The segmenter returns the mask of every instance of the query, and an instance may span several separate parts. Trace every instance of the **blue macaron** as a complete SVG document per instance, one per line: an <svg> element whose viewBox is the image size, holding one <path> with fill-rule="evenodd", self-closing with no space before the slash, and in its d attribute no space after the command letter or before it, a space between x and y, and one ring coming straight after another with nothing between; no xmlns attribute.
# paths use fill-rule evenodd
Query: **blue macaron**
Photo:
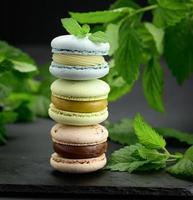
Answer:
<svg viewBox="0 0 193 200"><path fill-rule="evenodd" d="M89 37L82 38L78 38L72 35L65 35L54 38L51 43L53 57L53 61L49 69L51 74L56 77L61 79L74 80L89 80L103 77L109 73L109 67L103 56L104 55L108 55L109 47L109 43L94 43L87 38Z"/></svg>

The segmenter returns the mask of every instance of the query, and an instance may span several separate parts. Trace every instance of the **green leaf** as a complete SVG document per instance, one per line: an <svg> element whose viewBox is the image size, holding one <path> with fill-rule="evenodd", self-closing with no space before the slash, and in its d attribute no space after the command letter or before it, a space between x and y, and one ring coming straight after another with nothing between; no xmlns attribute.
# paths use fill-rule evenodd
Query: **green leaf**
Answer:
<svg viewBox="0 0 193 200"><path fill-rule="evenodd" d="M133 120L129 119L122 119L122 120L116 123L105 122L105 126L106 126L109 132L109 137L112 141L117 142L124 145L126 144L129 145L137 143L137 138L134 132L133 125Z"/></svg>
<svg viewBox="0 0 193 200"><path fill-rule="evenodd" d="M11 91L10 87L8 87L4 84L0 83L0 98L1 100L9 95Z"/></svg>
<svg viewBox="0 0 193 200"><path fill-rule="evenodd" d="M146 123L140 114L137 114L134 120L134 126L135 132L141 144L142 144L146 147L152 149L161 149L165 147L166 143L162 136L159 135L150 125Z"/></svg>
<svg viewBox="0 0 193 200"><path fill-rule="evenodd" d="M141 7L139 5L132 0L117 0L116 2L115 0L115 4L114 2L110 7L110 9L115 9L125 7L130 7L131 8L138 9Z"/></svg>
<svg viewBox="0 0 193 200"><path fill-rule="evenodd" d="M15 122L17 119L17 113L10 111L2 111L4 112L0 112L0 125L11 123Z"/></svg>
<svg viewBox="0 0 193 200"><path fill-rule="evenodd" d="M193 146L192 146L188 148L184 155L184 157L192 161L193 163Z"/></svg>
<svg viewBox="0 0 193 200"><path fill-rule="evenodd" d="M48 110L50 102L50 99L42 95L36 95L38 96L34 96L34 100L33 100L31 108L33 112L34 112L36 116L43 117L48 117Z"/></svg>
<svg viewBox="0 0 193 200"><path fill-rule="evenodd" d="M133 84L130 85L126 83L126 82L118 73L115 68L117 68L115 67L113 68L111 68L109 74L105 77L105 81L109 84L111 89L109 94L108 96L108 100L111 101L115 101L120 98L124 95L130 92L133 86Z"/></svg>
<svg viewBox="0 0 193 200"><path fill-rule="evenodd" d="M116 52L114 57L115 59L115 65L118 72L124 79L129 85L131 85L136 81L138 77L140 64L141 60L141 44L139 40L138 39L137 33L134 26L129 21L125 20L120 27L119 34L120 35L119 40L119 47Z"/></svg>
<svg viewBox="0 0 193 200"><path fill-rule="evenodd" d="M192 75L193 71L193 23L193 19L192 18L188 18L186 19L185 19L180 23L173 27L166 29L164 54L169 68L174 76L176 77L177 81L180 85L188 78Z"/></svg>
<svg viewBox="0 0 193 200"><path fill-rule="evenodd" d="M46 63L48 64L45 64L39 67L40 74L41 80L42 80L40 85L39 88L38 93L48 98L50 98L51 94L50 87L49 87L51 84L55 79L49 72L49 69L50 63Z"/></svg>
<svg viewBox="0 0 193 200"><path fill-rule="evenodd" d="M133 145L127 146L116 151L111 154L111 157L107 164L106 168L111 170L114 171L127 171L130 173L138 168L138 167L143 165L149 161L144 160L142 161L138 160L135 158L135 154L137 151L141 146L140 144L135 144L137 145Z"/></svg>
<svg viewBox="0 0 193 200"><path fill-rule="evenodd" d="M145 67L143 75L143 88L144 94L147 100L149 105L156 110L162 112L164 111L163 98L163 86L164 82L163 78L163 71L157 58L152 58Z"/></svg>
<svg viewBox="0 0 193 200"><path fill-rule="evenodd" d="M161 154L155 149L149 149L145 147L142 146L142 147L138 149L138 152L140 156L144 159L153 161L154 162L160 161L159 162L162 160L165 160L166 163L167 157L165 154Z"/></svg>
<svg viewBox="0 0 193 200"><path fill-rule="evenodd" d="M185 178L192 177L193 175L193 162L191 160L184 158L183 158L174 165L172 166L167 168L167 171L171 174L175 176L183 177Z"/></svg>
<svg viewBox="0 0 193 200"><path fill-rule="evenodd" d="M131 173L134 171L142 171L157 170L165 167L166 165L166 156L162 155L160 155L158 151L150 149L145 148L145 147L138 143L137 144L128 146L125 147L112 153L111 157L107 164L106 168L111 170L112 171L129 171L127 172Z"/></svg>
<svg viewBox="0 0 193 200"><path fill-rule="evenodd" d="M105 33L101 31L96 31L98 32L93 33L90 35L89 36L89 40L90 40L95 43L102 43L107 42L106 34Z"/></svg>
<svg viewBox="0 0 193 200"><path fill-rule="evenodd" d="M159 28L158 28L151 23L146 22L145 24L144 22L144 24L146 28L152 36L155 43L156 48L159 54L162 54L163 52L163 43L164 33L163 29Z"/></svg>
<svg viewBox="0 0 193 200"><path fill-rule="evenodd" d="M82 29L82 28L75 19L71 18L63 18L65 19L61 19L62 24L64 28L65 28L67 32L78 37L84 37L86 35L85 32L85 28Z"/></svg>
<svg viewBox="0 0 193 200"><path fill-rule="evenodd" d="M184 18L186 17L190 8L187 2L189 1L171 0L157 0L159 7L153 12L154 16L153 21L156 26L165 28L165 27L174 25L179 22Z"/></svg>
<svg viewBox="0 0 193 200"><path fill-rule="evenodd" d="M4 59L18 61L26 63L30 63L35 65L35 62L30 56L19 49L16 48L3 41L0 41L0 55L1 61Z"/></svg>
<svg viewBox="0 0 193 200"><path fill-rule="evenodd" d="M118 47L119 31L119 25L113 24L108 24L106 29L106 33L105 31L107 39L110 45L109 55L111 56L116 51Z"/></svg>
<svg viewBox="0 0 193 200"><path fill-rule="evenodd" d="M159 161L150 161L145 164L137 169L137 171L150 171L148 172L156 171L162 169L166 167L166 161L163 159Z"/></svg>
<svg viewBox="0 0 193 200"><path fill-rule="evenodd" d="M193 176L193 146L191 146L185 153L183 158L176 163L176 164L172 166L167 168L167 171L171 174L175 176L178 176L184 178L192 178Z"/></svg>
<svg viewBox="0 0 193 200"><path fill-rule="evenodd" d="M86 34L90 32L90 26L88 24L84 24L82 27L82 32L83 30L84 34Z"/></svg>
<svg viewBox="0 0 193 200"><path fill-rule="evenodd" d="M79 22L83 24L86 23L92 24L101 23L108 23L122 18L131 12L131 9L127 8L120 8L118 9L102 11L91 12L83 13L73 12L69 12L70 16Z"/></svg>
<svg viewBox="0 0 193 200"><path fill-rule="evenodd" d="M3 73L8 71L12 71L13 69L13 64L10 60L4 59L0 62L0 73Z"/></svg>
<svg viewBox="0 0 193 200"><path fill-rule="evenodd" d="M34 121L35 119L35 113L33 109L34 97L32 94L22 93L13 93L9 95L9 96L6 100L7 104L11 106L12 110L18 114L17 121L22 122Z"/></svg>
<svg viewBox="0 0 193 200"><path fill-rule="evenodd" d="M190 145L193 145L193 134L179 131L174 129L168 128L155 128L156 131L165 138L174 138L180 141L181 142L185 142Z"/></svg>
<svg viewBox="0 0 193 200"><path fill-rule="evenodd" d="M17 61L11 60L13 64L13 68L18 71L23 73L27 73L37 71L37 67L35 65L28 63Z"/></svg>

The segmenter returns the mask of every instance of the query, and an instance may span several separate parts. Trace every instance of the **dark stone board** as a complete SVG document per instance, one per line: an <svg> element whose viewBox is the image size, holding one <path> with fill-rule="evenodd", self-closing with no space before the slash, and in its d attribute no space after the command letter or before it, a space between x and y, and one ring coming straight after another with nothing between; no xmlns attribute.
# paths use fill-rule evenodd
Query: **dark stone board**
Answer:
<svg viewBox="0 0 193 200"><path fill-rule="evenodd" d="M9 125L8 130L8 144L0 148L0 197L5 196L9 196L21 198L21 194L30 197L34 195L40 195L47 198L52 196L57 197L81 198L81 195L88 199L94 198L103 193L103 198L109 196L118 200L117 195L120 195L122 200L124 196L129 199L137 199L141 196L149 199L148 195L157 200L173 196L175 198L180 199L189 197L193 200L193 183L175 178L166 173L162 172L151 174L130 174L122 172L99 171L91 174L79 175L71 175L54 172L49 165L49 158L52 151L52 147L50 135L50 129L54 123L54 121L40 119L33 123ZM165 91L164 95L165 109L165 114L156 112L149 108L143 94L141 81L137 82L132 92L119 100L109 105L110 120L116 121L124 117L133 117L138 111L142 114L148 122L155 126L168 127L175 128L186 131L193 132L193 94L192 92L193 78L185 82L183 86L178 86L174 78L166 67L162 62L165 76ZM41 64L45 63L51 59L50 47L46 46L24 46L21 48L29 53ZM120 147L118 144L110 143L108 152L108 156L114 150Z"/></svg>
<svg viewBox="0 0 193 200"><path fill-rule="evenodd" d="M49 158L52 151L52 145L50 139L50 129L53 124L54 123L50 120L39 119L36 123L22 124L12 125L8 127L9 135L9 140L8 144L0 148L0 153L1 157L0 164L0 196L13 194L15 196L22 194L31 195L39 194L44 195L83 195L97 195L102 194L106 196L110 195L135 196L142 196L146 195L151 196L175 196L182 197L193 196L193 183L175 178L163 172L161 172L150 174L129 174L125 172L113 172L102 170L94 173L81 175L69 174L63 174L52 170L52 169L49 165ZM111 143L110 142L108 154L119 147L118 145Z"/></svg>

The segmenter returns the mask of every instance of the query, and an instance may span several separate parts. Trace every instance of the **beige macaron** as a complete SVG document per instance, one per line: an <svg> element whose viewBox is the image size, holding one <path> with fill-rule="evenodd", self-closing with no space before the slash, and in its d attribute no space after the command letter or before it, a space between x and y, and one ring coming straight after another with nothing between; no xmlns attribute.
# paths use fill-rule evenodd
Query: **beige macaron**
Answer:
<svg viewBox="0 0 193 200"><path fill-rule="evenodd" d="M96 158L84 159L70 159L64 158L60 156L56 153L53 153L50 160L50 163L53 168L58 171L66 173L88 173L96 171L104 167L106 163L106 158L105 154L103 154L100 156Z"/></svg>

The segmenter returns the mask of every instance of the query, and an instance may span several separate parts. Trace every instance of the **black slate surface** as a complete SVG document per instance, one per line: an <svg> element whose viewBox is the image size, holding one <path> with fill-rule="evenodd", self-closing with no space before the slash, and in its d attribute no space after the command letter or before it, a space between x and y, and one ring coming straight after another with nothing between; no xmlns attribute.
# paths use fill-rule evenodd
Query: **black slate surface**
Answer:
<svg viewBox="0 0 193 200"><path fill-rule="evenodd" d="M1 157L0 164L0 195L20 195L21 193L25 193L29 195L40 194L51 195L55 194L60 195L80 194L95 195L101 194L108 195L131 195L182 196L193 196L193 183L175 178L163 172L159 173L141 175L116 172L100 171L90 174L81 175L63 174L52 170L52 169L49 165L49 158L52 151L52 145L50 140L49 131L54 122L50 120L39 119L36 123L30 124L26 124L12 125L8 128L9 132L9 142L7 145L0 148L0 153ZM118 147L118 145L110 143L109 153Z"/></svg>
<svg viewBox="0 0 193 200"><path fill-rule="evenodd" d="M20 198L21 194L27 197L34 195L43 195L40 197L58 197L81 198L82 195L88 199L94 198L101 194L105 197L115 198L119 195L123 197L129 197L129 199L135 199L141 196L151 196L161 200L164 197L180 197L178 198L187 197L193 198L193 183L175 178L163 172L151 174L130 174L123 172L119 172L99 171L91 174L81 175L70 175L54 172L49 165L49 158L52 151L52 146L50 138L50 129L54 123L52 120L38 119L35 123L10 125L8 128L9 141L7 145L0 147L0 196L12 196ZM179 87L167 69L164 66L165 76L165 104L166 112L163 114L158 113L149 108L143 96L140 80L136 85L130 94L115 102L110 104L109 108L110 114L109 120L116 121L124 117L133 117L136 112L140 112L152 125L157 126L177 128L186 131L193 131L193 92L192 94L193 78L186 82L183 87ZM49 47L32 47L24 47L22 48L34 56L39 63L43 63L51 57ZM120 147L116 144L110 143L108 154Z"/></svg>

